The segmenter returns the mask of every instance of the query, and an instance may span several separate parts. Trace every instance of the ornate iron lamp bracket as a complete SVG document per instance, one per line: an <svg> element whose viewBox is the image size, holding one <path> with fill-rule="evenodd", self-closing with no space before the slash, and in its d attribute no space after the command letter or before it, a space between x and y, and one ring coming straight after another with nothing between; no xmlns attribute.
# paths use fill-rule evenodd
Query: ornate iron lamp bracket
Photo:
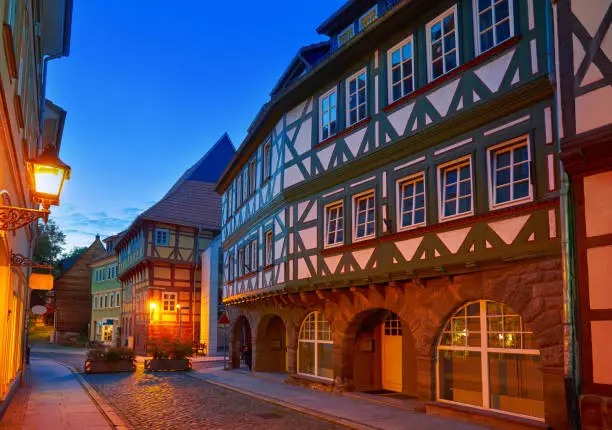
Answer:
<svg viewBox="0 0 612 430"><path fill-rule="evenodd" d="M52 271L54 269L52 265L42 263L38 263L29 258L28 258L21 254L15 253L11 253L11 265L15 266L30 267L37 269L44 269Z"/></svg>
<svg viewBox="0 0 612 430"><path fill-rule="evenodd" d="M0 206L0 230L16 230L40 218L47 222L50 211L46 209L41 210L37 209L22 208L10 206Z"/></svg>

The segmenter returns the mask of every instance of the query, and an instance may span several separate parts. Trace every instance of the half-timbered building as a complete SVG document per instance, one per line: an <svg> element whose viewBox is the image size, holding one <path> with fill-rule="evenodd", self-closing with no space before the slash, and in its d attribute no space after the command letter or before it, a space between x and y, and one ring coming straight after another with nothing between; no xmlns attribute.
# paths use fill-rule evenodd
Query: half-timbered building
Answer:
<svg viewBox="0 0 612 430"><path fill-rule="evenodd" d="M427 402L427 412L443 414L481 413L483 418L564 428L568 421L565 401L563 282L561 243L559 163L556 139L551 55L552 13L550 2L529 0L381 1L349 1L317 29L329 41L301 48L253 123L235 157L217 185L223 206L224 301L231 309L233 366L238 366L243 345L251 346L255 371L287 372L289 381L342 391L399 392Z"/></svg>
<svg viewBox="0 0 612 430"><path fill-rule="evenodd" d="M122 290L121 336L123 345L133 347L139 354L146 351L147 343L166 339L198 342L200 330L200 266L199 255L219 233L221 215L219 195L214 191L215 184L236 151L226 133L196 164L186 171L161 200L138 216L114 248L118 256L118 275Z"/></svg>
<svg viewBox="0 0 612 430"><path fill-rule="evenodd" d="M564 249L568 266L567 274L568 307L575 331L571 335L572 354L567 365L576 372L570 388L577 393L580 407L580 423L583 429L612 429L612 284L610 280L612 273L612 92L612 2L608 0L593 1L559 0L554 6L556 21L555 42L559 52L557 66L558 129L563 166L568 175L564 214L567 227L567 243Z"/></svg>

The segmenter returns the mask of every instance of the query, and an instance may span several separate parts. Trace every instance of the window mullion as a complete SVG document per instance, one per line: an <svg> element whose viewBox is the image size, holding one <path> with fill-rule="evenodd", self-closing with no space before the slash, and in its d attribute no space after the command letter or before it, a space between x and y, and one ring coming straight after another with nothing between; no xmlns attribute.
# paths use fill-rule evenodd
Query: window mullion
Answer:
<svg viewBox="0 0 612 430"><path fill-rule="evenodd" d="M482 348L481 357L482 385L482 396L483 406L486 410L490 408L490 393L488 359L488 332L486 308L486 301L480 301L481 341Z"/></svg>

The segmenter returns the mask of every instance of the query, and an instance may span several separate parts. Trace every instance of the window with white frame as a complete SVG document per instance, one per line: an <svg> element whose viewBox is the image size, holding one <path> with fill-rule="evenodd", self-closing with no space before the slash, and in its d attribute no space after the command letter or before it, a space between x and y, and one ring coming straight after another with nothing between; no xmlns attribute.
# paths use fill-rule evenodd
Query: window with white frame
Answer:
<svg viewBox="0 0 612 430"><path fill-rule="evenodd" d="M241 205L243 200L242 187L242 177L240 174L236 180L236 210Z"/></svg>
<svg viewBox="0 0 612 430"><path fill-rule="evenodd" d="M530 154L528 138L525 136L518 139L498 145L488 149L488 154L490 185L490 199L492 208L529 200L532 200L532 188L530 176Z"/></svg>
<svg viewBox="0 0 612 430"><path fill-rule="evenodd" d="M245 274L244 269L244 250L245 249L241 248L238 251L238 266L237 273L238 277L240 277Z"/></svg>
<svg viewBox="0 0 612 430"><path fill-rule="evenodd" d="M324 94L320 98L320 140L322 141L336 134L338 130L337 111L337 94L335 86L333 89Z"/></svg>
<svg viewBox="0 0 612 430"><path fill-rule="evenodd" d="M474 0L475 24L477 47L478 52L482 53L508 39L513 36L514 32L513 13L513 0Z"/></svg>
<svg viewBox="0 0 612 430"><path fill-rule="evenodd" d="M176 310L177 294L175 293L163 293L163 311L168 312L172 312Z"/></svg>
<svg viewBox="0 0 612 430"><path fill-rule="evenodd" d="M249 181L250 187L249 191L250 195L254 194L256 186L256 160L254 159L250 162L249 169Z"/></svg>
<svg viewBox="0 0 612 430"><path fill-rule="evenodd" d="M472 168L471 157L468 156L450 163L438 167L440 190L440 219L442 220L473 214Z"/></svg>
<svg viewBox="0 0 612 430"><path fill-rule="evenodd" d="M249 243L247 243L244 247L244 273L247 274L251 272L252 271L251 264L251 257L250 248L251 250Z"/></svg>
<svg viewBox="0 0 612 430"><path fill-rule="evenodd" d="M234 279L234 260L235 258L233 253L229 256L228 261L228 281L233 281Z"/></svg>
<svg viewBox="0 0 612 430"><path fill-rule="evenodd" d="M104 306L102 307L107 308L108 306L108 295L104 295Z"/></svg>
<svg viewBox="0 0 612 430"><path fill-rule="evenodd" d="M351 25L343 31L338 35L338 47L340 47L347 43L348 41L354 37L354 27L351 23Z"/></svg>
<svg viewBox="0 0 612 430"><path fill-rule="evenodd" d="M363 15L360 17L359 22L359 30L362 31L372 24L378 17L378 9L376 4L374 7L373 7Z"/></svg>
<svg viewBox="0 0 612 430"><path fill-rule="evenodd" d="M269 140L264 146L263 149L263 179L264 181L271 177L271 144Z"/></svg>
<svg viewBox="0 0 612 430"><path fill-rule="evenodd" d="M169 242L169 233L168 229L156 229L155 232L155 244L161 246L168 246Z"/></svg>
<svg viewBox="0 0 612 430"><path fill-rule="evenodd" d="M398 201L398 210L399 230L411 228L418 226L425 225L425 188L424 173L420 173L397 181Z"/></svg>
<svg viewBox="0 0 612 430"><path fill-rule="evenodd" d="M427 26L428 59L429 79L433 80L439 77L457 67L459 63L459 56L457 30L457 12L456 5L432 21Z"/></svg>
<svg viewBox="0 0 612 430"><path fill-rule="evenodd" d="M322 313L318 312L311 312L304 320L300 329L298 341L298 373L333 380L333 352L332 329L330 324Z"/></svg>
<svg viewBox="0 0 612 430"><path fill-rule="evenodd" d="M515 415L534 417L542 419L544 415L543 382L540 354L534 334L525 327L521 317L506 305L496 302L484 300L467 304L458 310L446 323L437 348L437 397L439 401L465 404L486 409L492 409Z"/></svg>
<svg viewBox="0 0 612 430"><path fill-rule="evenodd" d="M325 206L325 246L328 247L340 245L344 243L344 225L343 202L339 201Z"/></svg>
<svg viewBox="0 0 612 430"><path fill-rule="evenodd" d="M98 306L99 298L100 297L96 296L94 298L94 309L98 309L99 305Z"/></svg>
<svg viewBox="0 0 612 430"><path fill-rule="evenodd" d="M115 307L115 295L113 294L111 294L110 299L110 308Z"/></svg>
<svg viewBox="0 0 612 430"><path fill-rule="evenodd" d="M266 231L265 235L264 266L272 265L273 261L273 230L271 229L267 231Z"/></svg>
<svg viewBox="0 0 612 430"><path fill-rule="evenodd" d="M249 183L249 167L247 166L248 167L243 170L242 177L242 186L243 192L242 201L244 202L248 201L250 188Z"/></svg>
<svg viewBox="0 0 612 430"><path fill-rule="evenodd" d="M388 62L389 102L393 102L413 92L414 88L414 74L413 51L413 42L412 35L389 50L387 54Z"/></svg>
<svg viewBox="0 0 612 430"><path fill-rule="evenodd" d="M373 190L353 197L353 210L354 220L353 239L356 241L376 236L375 235L375 195Z"/></svg>
<svg viewBox="0 0 612 430"><path fill-rule="evenodd" d="M347 103L347 126L353 125L366 118L367 114L367 74L365 68L354 75L348 78L346 83Z"/></svg>
<svg viewBox="0 0 612 430"><path fill-rule="evenodd" d="M251 261L250 266L251 272L258 270L258 241L259 240L255 239L251 241Z"/></svg>
<svg viewBox="0 0 612 430"><path fill-rule="evenodd" d="M115 293L116 299L115 298L116 307L120 307L121 303L120 302L120 293L118 292Z"/></svg>

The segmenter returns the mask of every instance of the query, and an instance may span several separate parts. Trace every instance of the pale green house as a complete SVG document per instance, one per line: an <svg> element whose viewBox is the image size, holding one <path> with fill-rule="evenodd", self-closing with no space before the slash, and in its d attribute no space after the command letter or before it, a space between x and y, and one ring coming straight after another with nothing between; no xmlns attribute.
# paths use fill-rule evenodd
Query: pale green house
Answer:
<svg viewBox="0 0 612 430"><path fill-rule="evenodd" d="M114 245L122 235L115 235L104 240L107 250L107 254L92 261L88 266L90 268L91 282L92 307L90 329L90 340L105 343L111 345L118 345L120 338L121 292L121 285L117 277L117 256L114 251Z"/></svg>

